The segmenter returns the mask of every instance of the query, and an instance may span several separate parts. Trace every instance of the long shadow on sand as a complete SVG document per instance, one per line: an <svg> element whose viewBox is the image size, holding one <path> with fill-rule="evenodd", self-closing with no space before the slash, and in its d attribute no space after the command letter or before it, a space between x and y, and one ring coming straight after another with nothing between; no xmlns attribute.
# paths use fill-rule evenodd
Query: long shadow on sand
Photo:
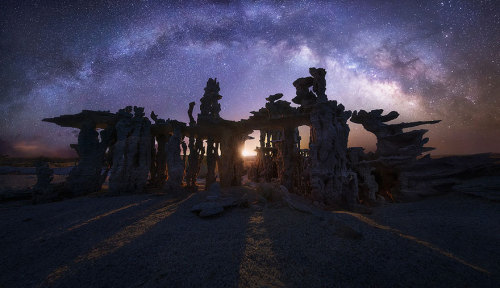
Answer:
<svg viewBox="0 0 500 288"><path fill-rule="evenodd" d="M68 265L64 266L53 273L45 284L58 287L183 287L205 287L236 286L239 273L239 265L245 245L244 235L249 215L248 210L234 209L223 216L209 219L201 219L188 210L196 201L195 196L177 203L164 205L132 223L105 239L83 254L78 256ZM55 281L49 282L51 277L56 277ZM56 278L60 272L61 277Z"/></svg>
<svg viewBox="0 0 500 288"><path fill-rule="evenodd" d="M26 206L19 209L1 212L11 221L2 221L3 235L0 247L3 258L0 265L0 270L3 270L0 283L8 287L33 286L40 283L47 283L47 274L54 280L65 275L61 272L70 270L72 263L77 259L116 233L173 200L169 199L156 198L154 202L149 196L127 197L96 198L92 199L84 198L61 202L34 206ZM60 218L59 213L66 216ZM84 209L80 205L89 208Z"/></svg>
<svg viewBox="0 0 500 288"><path fill-rule="evenodd" d="M397 219L391 223L379 223L376 217L347 213L329 213L331 217L321 218L286 208L245 209L235 208L218 217L202 219L188 210L200 200L198 195L177 199L148 195L86 199L35 206L29 206L14 210L2 210L0 254L5 258L0 263L0 287L48 286L53 287L236 287L374 287L411 286L493 287L498 275L494 277L480 267L452 255L441 238L423 237L426 241L417 238L422 228L412 231L399 227ZM32 218L47 215L47 222ZM398 217L402 212L398 210L390 217ZM430 219L437 225L439 221Z"/></svg>

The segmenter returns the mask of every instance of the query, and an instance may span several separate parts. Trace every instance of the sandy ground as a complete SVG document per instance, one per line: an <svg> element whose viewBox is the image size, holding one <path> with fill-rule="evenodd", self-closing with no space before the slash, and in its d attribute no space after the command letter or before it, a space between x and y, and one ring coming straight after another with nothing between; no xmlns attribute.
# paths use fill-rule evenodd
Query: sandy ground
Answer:
<svg viewBox="0 0 500 288"><path fill-rule="evenodd" d="M202 219L188 211L198 200L199 194L179 198L149 195L133 195L117 197L81 198L40 205L0 205L0 287L284 287L497 287L500 282L500 203L459 195L446 195L412 203L392 204L376 208L372 216L346 212L327 212L320 217L302 213L285 207L249 208L235 208L216 218Z"/></svg>

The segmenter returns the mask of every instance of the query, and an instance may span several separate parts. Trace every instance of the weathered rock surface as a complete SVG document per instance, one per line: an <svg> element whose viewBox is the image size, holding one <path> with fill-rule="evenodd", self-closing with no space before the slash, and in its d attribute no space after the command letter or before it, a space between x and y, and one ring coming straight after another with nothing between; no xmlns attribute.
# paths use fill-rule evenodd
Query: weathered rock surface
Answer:
<svg viewBox="0 0 500 288"><path fill-rule="evenodd" d="M294 81L293 85L296 89L296 97L292 99L293 102L302 106L308 106L312 105L316 103L317 97L309 88L313 85L313 77L307 77L303 78L300 78Z"/></svg>
<svg viewBox="0 0 500 288"><path fill-rule="evenodd" d="M197 118L197 123L200 125L211 125L219 123L221 120L219 113L221 109L218 101L223 98L219 93L220 89L219 84L216 79L209 78L205 88L204 87L205 92L203 96L200 100L201 103L200 108L200 113ZM206 188L216 181L215 170L216 164L218 157L219 144L215 140L213 136L207 137L206 148L207 171L206 182Z"/></svg>
<svg viewBox="0 0 500 288"><path fill-rule="evenodd" d="M373 172L375 169L370 162L365 159L364 149L360 147L354 147L348 149L348 158L350 167L356 174L359 189L358 192L360 199L366 201L376 201L377 199L376 193L378 192L379 187L374 175Z"/></svg>
<svg viewBox="0 0 500 288"><path fill-rule="evenodd" d="M113 130L112 128L107 128L100 132L101 140L100 142L98 138L99 134L96 130L96 123L91 120L87 120L82 124L78 138L78 145L74 145L79 157L78 165L72 169L68 177L67 184L71 192L72 196L80 196L95 192L100 190L102 183L102 178L107 175L101 175L104 167L106 149L111 145Z"/></svg>
<svg viewBox="0 0 500 288"><path fill-rule="evenodd" d="M217 142L216 144L213 138L209 138L206 142L206 162L207 166L206 185L206 189L208 189L212 183L216 182L216 178L215 171L218 157L220 156L218 154L219 146Z"/></svg>
<svg viewBox="0 0 500 288"><path fill-rule="evenodd" d="M198 177L205 152L203 145L203 139L196 139L192 134L189 138L189 145L188 143L189 150L189 154L187 163L187 167L185 175L185 182L188 187L196 187L196 181ZM188 115L190 120L189 127L196 127L196 122L192 114L196 102L189 103Z"/></svg>
<svg viewBox="0 0 500 288"><path fill-rule="evenodd" d="M151 164L151 123L144 115L144 108L134 107L134 115L132 115L130 106L118 112L120 117L116 125L116 134L117 140L114 146L113 161L113 165L109 181L110 194L115 195L130 193L142 193L146 184Z"/></svg>
<svg viewBox="0 0 500 288"><path fill-rule="evenodd" d="M311 180L312 196L319 201L327 203L344 203L353 199L357 198L357 191L350 191L348 168L347 167L347 141L349 132L349 128L346 123L351 115L351 111L345 111L343 105L339 104L335 101L328 101L326 94L326 83L325 79L326 71L323 69L310 68L310 73L313 77L313 90L317 96L317 102L312 109L310 116L312 126L310 147L311 167L310 174ZM354 195L352 198L350 194Z"/></svg>
<svg viewBox="0 0 500 288"><path fill-rule="evenodd" d="M221 153L219 165L220 183L222 187L237 186L241 185L241 178L243 175L243 161L241 151L245 141L247 139L247 135L243 133L244 134L233 133L233 134L225 136L222 140L220 144Z"/></svg>
<svg viewBox="0 0 500 288"><path fill-rule="evenodd" d="M233 197L213 197L215 188L211 188L212 192L209 191L209 195L206 196L207 200L203 202L198 203L191 208L191 212L197 213L198 216L202 217L208 217L218 215L223 213L225 208L226 209L240 205L246 200L242 199L237 199ZM210 186L212 187L217 183L215 183Z"/></svg>
<svg viewBox="0 0 500 288"><path fill-rule="evenodd" d="M405 163L428 151L435 150L431 147L423 147L428 142L429 138L423 138L423 136L428 130L423 129L404 132L402 129L414 127L426 124L436 124L442 120L423 121L394 124L386 124L384 123L395 119L400 115L396 111L392 111L386 115L382 115L383 109L378 109L367 112L364 110L354 111L351 117L351 121L362 125L368 131L373 133L377 138L377 152L386 162L393 163Z"/></svg>
<svg viewBox="0 0 500 288"><path fill-rule="evenodd" d="M203 217L207 217L214 216L220 214L224 212L224 207L222 204L215 202L204 202L194 206L191 210L193 212L198 212L198 216Z"/></svg>
<svg viewBox="0 0 500 288"><path fill-rule="evenodd" d="M174 124L174 130L173 134L170 138L166 146L167 155L168 177L167 181L164 187L165 190L177 189L181 187L184 175L184 163L182 160L180 152L181 152L180 144L181 140L180 124Z"/></svg>
<svg viewBox="0 0 500 288"><path fill-rule="evenodd" d="M166 160L167 156L166 151L166 144L170 138L170 134L160 133L151 137L151 146L152 150L151 155L151 166L150 173L151 177L150 182L153 187L163 187L165 183L166 179ZM160 119L152 110L151 114L151 118L155 121L155 124L164 124L167 122L163 119ZM154 145L156 140L156 146Z"/></svg>
<svg viewBox="0 0 500 288"><path fill-rule="evenodd" d="M196 139L193 137L189 137L189 149L190 153L188 157L188 168L187 168L185 181L188 187L196 187L196 182L198 178L205 153L205 150L203 146L203 139Z"/></svg>
<svg viewBox="0 0 500 288"><path fill-rule="evenodd" d="M435 124L440 120L393 124L385 124L399 116L395 110L383 116L383 110L361 111L353 113L346 111L343 105L327 98L326 91L326 71L321 68L310 68L308 77L300 78L293 82L297 94L292 101L301 107L293 107L291 102L283 100L284 94L278 93L268 96L264 107L252 112L250 118L237 121L226 120L221 117L220 88L216 78L207 81L196 122L193 116L195 101L188 105L189 126L179 121L161 119L152 111L153 126L144 115L143 108L134 107L134 116L131 105L115 114L104 111L83 111L79 114L63 116L44 120L81 129L79 143L76 147L80 155L80 162L69 177L68 184L77 196L99 190L111 167L110 194L134 193L143 192L149 173L151 177L148 185L178 192L184 181L190 192L198 189L196 185L202 162L206 159L205 189L209 190L213 183L219 183L222 187L239 186L246 167L243 166L241 147L253 131L260 130L260 146L257 150L257 160L248 173L249 178L257 182L263 181L279 183L292 193L296 193L315 200L319 204L354 208L358 202L375 202L382 196L392 199L392 194L398 191L424 188L415 180L420 174L411 169L428 164L425 160L417 160L417 156L433 148L423 147L428 140L422 136L428 131L423 129L403 132L404 129L426 124ZM349 118L377 136L377 152L369 157L361 151L347 150L347 141L350 130L346 122ZM310 128L309 149L301 149L298 127L306 125ZM427 181L425 185L443 187L456 184L454 176ZM106 128L99 138L95 128ZM208 214L219 213L219 207ZM408 169L401 166L416 164ZM214 195L212 200L221 200Z"/></svg>
<svg viewBox="0 0 500 288"><path fill-rule="evenodd" d="M220 89L219 84L216 77L215 79L209 78L206 85L204 89L205 92L203 96L200 100L201 103L200 108L200 115L199 113L197 121L215 121L220 119L219 113L221 109L218 101L223 98L219 93Z"/></svg>

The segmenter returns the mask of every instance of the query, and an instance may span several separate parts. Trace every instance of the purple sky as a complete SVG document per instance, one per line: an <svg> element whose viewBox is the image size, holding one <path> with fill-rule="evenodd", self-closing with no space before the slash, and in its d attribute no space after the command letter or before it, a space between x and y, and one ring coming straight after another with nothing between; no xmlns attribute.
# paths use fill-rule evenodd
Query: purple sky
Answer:
<svg viewBox="0 0 500 288"><path fill-rule="evenodd" d="M374 109L396 110L402 115L396 121L443 119L441 123L429 127L430 146L439 148L433 154L500 152L500 10L494 1L413 1L318 1L192 2L188 4L172 1L167 4L154 1L102 1L98 4L87 1L33 1L20 4L16 1L2 1L1 23L0 84L0 153L15 156L66 156L72 154L69 144L76 142L76 130L42 122L43 118L79 112L83 109L116 111L128 105L145 106L146 116L153 110L162 118L173 118L187 122L188 102L197 101L196 112L208 77L217 77L221 86L221 117L233 120L248 118L250 112L263 106L268 95L283 92L285 100L290 100L296 95L292 83L296 78L308 76L308 67L324 67L327 71L327 94L351 110ZM375 137L350 121L350 146L364 146L369 150L375 148Z"/></svg>

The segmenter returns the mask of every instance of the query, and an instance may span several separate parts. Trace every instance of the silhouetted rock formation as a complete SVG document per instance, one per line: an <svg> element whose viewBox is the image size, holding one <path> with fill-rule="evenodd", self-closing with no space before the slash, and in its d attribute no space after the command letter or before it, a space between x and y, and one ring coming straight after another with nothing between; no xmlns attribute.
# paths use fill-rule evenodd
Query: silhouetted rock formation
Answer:
<svg viewBox="0 0 500 288"><path fill-rule="evenodd" d="M165 185L165 190L168 191L178 189L181 187L184 174L184 164L181 158L181 151L180 147L181 139L181 124L176 121L171 121L173 126L173 134L170 138L168 142L166 147L167 155L168 177L167 181Z"/></svg>
<svg viewBox="0 0 500 288"><path fill-rule="evenodd" d="M83 124L89 121L96 124L96 128L103 129L109 126L113 126L116 122L118 118L117 114L106 111L99 111L83 110L80 113L71 115L62 115L57 117L51 118L46 118L41 121L54 123L62 127L71 127L79 129L83 126Z"/></svg>
<svg viewBox="0 0 500 288"><path fill-rule="evenodd" d="M315 104L317 98L315 94L309 89L313 84L313 77L307 77L303 78L299 78L293 82L293 85L296 89L296 96L292 100L293 103L303 106L309 106Z"/></svg>
<svg viewBox="0 0 500 288"><path fill-rule="evenodd" d="M405 162L415 158L423 153L435 149L430 147L422 147L428 142L429 138L423 138L423 136L428 130L422 129L403 132L403 128L409 128L427 124L433 124L438 123L442 120L424 121L412 122L408 123L388 124L384 123L395 119L400 115L395 110L382 117L383 110L379 109L368 112L363 110L355 111L350 120L355 123L362 124L365 129L375 134L377 138L377 153L389 161L401 161Z"/></svg>
<svg viewBox="0 0 500 288"><path fill-rule="evenodd" d="M220 122L221 119L219 115L221 109L218 101L223 98L219 93L220 89L219 84L216 79L209 78L209 79L205 88L205 92L203 96L200 100L201 103L200 108L200 114L198 114L197 123L203 125L208 125ZM207 171L206 182L206 190L213 183L216 181L215 170L218 157L219 144L215 140L213 137L207 137L206 148Z"/></svg>
<svg viewBox="0 0 500 288"><path fill-rule="evenodd" d="M205 153L203 145L203 139L196 139L194 135L190 135L188 147L189 147L189 153L185 178L186 185L191 188L196 187L196 181L198 177L200 170L201 164ZM189 125L190 128L194 128L196 126L196 122L192 114L196 102L189 103L188 115L190 120Z"/></svg>
<svg viewBox="0 0 500 288"><path fill-rule="evenodd" d="M113 161L113 165L109 181L109 186L110 194L115 195L127 193L139 193L143 192L148 176L149 171L151 164L151 123L144 115L144 108L134 106L134 115L132 115L130 106L118 111L119 119L116 125L116 142L114 146Z"/></svg>
<svg viewBox="0 0 500 288"><path fill-rule="evenodd" d="M219 93L220 89L219 84L216 79L209 78L206 86L204 89L205 92L203 96L200 100L201 103L200 108L200 114L198 114L198 121L214 121L220 119L219 113L221 109L218 101L223 98Z"/></svg>
<svg viewBox="0 0 500 288"><path fill-rule="evenodd" d="M280 183L289 191L294 192L294 179L299 177L297 168L298 162L299 152L296 148L296 128L292 127L287 127L283 129L283 140L279 144L279 148L278 157L280 160L280 168L278 174L280 179Z"/></svg>
<svg viewBox="0 0 500 288"><path fill-rule="evenodd" d="M244 144L245 140L254 138L249 137L248 139L245 133L240 134L236 133L230 134L224 136L220 144L221 153L219 165L220 177L220 182L222 187L237 186L241 185L241 178L243 175L243 162L241 148Z"/></svg>
<svg viewBox="0 0 500 288"><path fill-rule="evenodd" d="M78 165L73 168L68 176L67 183L73 196L80 196L99 191L102 184L102 178L107 176L102 174L104 166L106 149L111 145L113 131L110 127L100 131L101 141L98 138L99 134L96 130L96 124L93 120L89 119L81 123L79 136L78 137L78 144L71 146L77 150L79 158Z"/></svg>
<svg viewBox="0 0 500 288"><path fill-rule="evenodd" d="M249 178L256 182L273 182L284 190L310 197L318 203L356 207L356 203L378 201L381 194L391 199L393 190L408 191L417 185L414 180L422 176L411 168L403 170L402 166L428 165L425 159L415 161L418 155L433 149L422 146L429 140L423 136L427 130L416 130L403 133L403 129L426 124L435 124L440 120L393 124L384 123L400 116L394 111L382 116L382 110L360 111L356 112L346 111L343 105L326 97L326 71L321 68L309 68L310 76L298 79L292 83L296 89L296 96L291 100L300 107L294 107L279 93L267 96L265 106L256 111L247 119L232 121L221 118L220 87L216 79L208 78L196 122L193 116L195 102L191 102L188 109L189 125L175 120L159 118L153 111L150 116L154 124L144 117L144 108L128 106L117 113L85 110L75 115L64 115L43 120L67 127L80 128L78 144L74 146L80 157L78 165L72 170L67 182L73 196L88 194L99 190L110 169L109 188L111 194L138 193L143 191L150 175L149 184L154 187L163 187L166 192L180 189L184 183L190 189L195 190L201 164L205 157L207 164L205 190L217 184L217 170L221 187L240 185L244 170L241 148L254 130L260 130L260 145L257 149L257 161L248 171ZM360 148L346 148L350 129L346 122L349 118L377 136L377 153L368 155ZM310 129L309 149L301 149L298 127L306 124ZM226 205L209 203L200 210L201 215L213 215L221 212ZM96 129L102 129L100 139ZM184 142L186 136L190 141Z"/></svg>
<svg viewBox="0 0 500 288"><path fill-rule="evenodd" d="M357 186L350 184L352 176L347 168L347 141L349 132L349 128L346 123L351 115L351 111L344 111L343 105L339 104L335 101L328 101L326 94L326 84L325 79L326 71L323 69L310 68L310 73L313 77L312 86L317 98L317 102L312 109L310 116L312 128L311 131L310 155L311 159L311 171L310 171L312 194L315 199L328 203L341 203L350 202L357 198ZM355 191L351 190L355 187Z"/></svg>
<svg viewBox="0 0 500 288"><path fill-rule="evenodd" d="M150 182L152 186L157 187L162 187L165 185L166 177L166 156L167 158L166 149L166 144L170 138L170 134L166 133L160 133L152 136L151 141L151 146L152 150L151 155L151 168L150 173L151 177ZM162 124L166 124L166 120L158 118L158 116L152 110L151 115L151 119L155 120L155 124L161 125Z"/></svg>
<svg viewBox="0 0 500 288"><path fill-rule="evenodd" d="M358 194L360 199L364 201L368 201L372 202L377 200L378 184L373 173L375 169L371 163L365 159L366 157L363 151L364 149L360 147L354 147L348 149L348 155L349 165L352 171L356 173L357 177L359 190Z"/></svg>

